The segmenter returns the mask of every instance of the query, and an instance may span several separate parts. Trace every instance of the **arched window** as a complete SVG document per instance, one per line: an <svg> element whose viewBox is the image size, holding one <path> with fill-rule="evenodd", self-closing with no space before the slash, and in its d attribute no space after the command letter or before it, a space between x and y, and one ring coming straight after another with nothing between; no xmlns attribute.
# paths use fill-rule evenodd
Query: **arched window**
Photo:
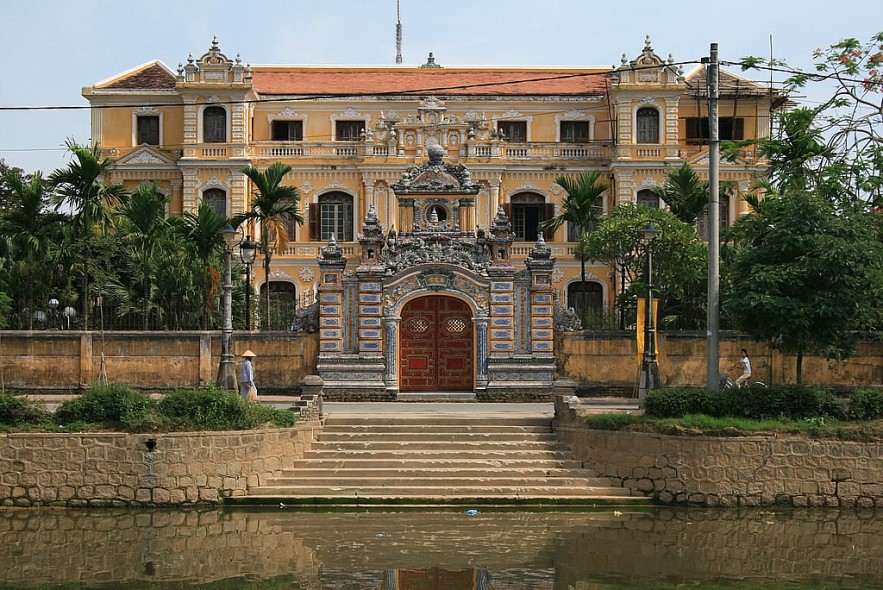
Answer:
<svg viewBox="0 0 883 590"><path fill-rule="evenodd" d="M337 241L353 241L353 198L346 193L335 191L318 196L318 203L310 205L309 219L311 240L328 241L333 234Z"/></svg>
<svg viewBox="0 0 883 590"><path fill-rule="evenodd" d="M203 141L206 143L225 143L227 140L226 110L222 107L212 106L204 109L203 114Z"/></svg>
<svg viewBox="0 0 883 590"><path fill-rule="evenodd" d="M660 201L658 196L652 191L648 189L638 191L636 201L638 205L643 205L649 208L656 209L660 208Z"/></svg>
<svg viewBox="0 0 883 590"><path fill-rule="evenodd" d="M642 144L659 144L659 111L651 107L641 107L636 114L636 133L637 143Z"/></svg>
<svg viewBox="0 0 883 590"><path fill-rule="evenodd" d="M228 217L227 212L227 195L224 190L216 188L204 190L202 197L202 201L210 205L218 215L226 219Z"/></svg>
<svg viewBox="0 0 883 590"><path fill-rule="evenodd" d="M584 283L579 281L568 284L567 292L567 306L574 309L581 317L586 317L599 314L603 311L603 286L598 281L588 281ZM584 311L590 312L584 315Z"/></svg>
<svg viewBox="0 0 883 590"><path fill-rule="evenodd" d="M510 203L504 208L511 221L516 241L537 241L539 233L539 224L555 215L554 214L553 204L547 204L541 194L527 192L513 195Z"/></svg>
<svg viewBox="0 0 883 590"><path fill-rule="evenodd" d="M298 306L296 286L288 281L270 281L268 285L270 298L269 323L270 330L290 330L294 320ZM262 297L261 302L265 301Z"/></svg>

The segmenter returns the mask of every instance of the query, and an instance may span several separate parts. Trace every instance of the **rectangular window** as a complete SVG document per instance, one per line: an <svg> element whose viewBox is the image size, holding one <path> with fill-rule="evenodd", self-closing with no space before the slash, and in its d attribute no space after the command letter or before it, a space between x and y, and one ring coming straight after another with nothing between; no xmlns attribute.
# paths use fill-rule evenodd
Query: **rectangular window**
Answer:
<svg viewBox="0 0 883 590"><path fill-rule="evenodd" d="M533 205L513 204L512 206L513 218L512 222L515 239L519 241L534 241L538 240L539 224L544 220L543 216L544 208L542 204Z"/></svg>
<svg viewBox="0 0 883 590"><path fill-rule="evenodd" d="M710 135L708 117L692 117L686 119L686 140L688 144L695 145L703 145L708 143ZM719 139L726 140L736 141L744 139L744 118L722 117L719 120Z"/></svg>
<svg viewBox="0 0 883 590"><path fill-rule="evenodd" d="M303 141L303 121L292 121L278 120L272 122L271 137L272 141Z"/></svg>
<svg viewBox="0 0 883 590"><path fill-rule="evenodd" d="M560 141L570 143L589 142L589 123L586 121L560 121Z"/></svg>
<svg viewBox="0 0 883 590"><path fill-rule="evenodd" d="M522 143L527 141L527 121L498 121L498 132L504 141Z"/></svg>
<svg viewBox="0 0 883 590"><path fill-rule="evenodd" d="M365 129L365 122L361 120L356 121L336 121L336 133L335 137L336 141L359 141Z"/></svg>
<svg viewBox="0 0 883 590"><path fill-rule="evenodd" d="M336 240L345 242L353 240L352 229L352 207L350 203L322 203L320 206L320 241L327 241L334 235Z"/></svg>
<svg viewBox="0 0 883 590"><path fill-rule="evenodd" d="M146 116L140 115L137 117L136 144L140 145L144 144L160 146L160 117L157 115Z"/></svg>

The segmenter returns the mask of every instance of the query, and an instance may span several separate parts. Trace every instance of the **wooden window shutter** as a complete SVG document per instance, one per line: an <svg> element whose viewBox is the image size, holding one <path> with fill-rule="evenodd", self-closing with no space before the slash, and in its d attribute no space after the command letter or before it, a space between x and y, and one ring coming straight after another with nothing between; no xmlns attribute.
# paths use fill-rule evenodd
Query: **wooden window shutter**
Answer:
<svg viewBox="0 0 883 590"><path fill-rule="evenodd" d="M734 118L732 126L732 140L740 140L744 139L744 118Z"/></svg>
<svg viewBox="0 0 883 590"><path fill-rule="evenodd" d="M318 203L309 203L309 239L312 241L318 241L320 238L320 209Z"/></svg>
<svg viewBox="0 0 883 590"><path fill-rule="evenodd" d="M544 215L541 223L545 221L549 220L555 217L555 205L552 203L546 203L544 206ZM544 230L544 239L551 241L554 241L554 237L556 232L548 230Z"/></svg>

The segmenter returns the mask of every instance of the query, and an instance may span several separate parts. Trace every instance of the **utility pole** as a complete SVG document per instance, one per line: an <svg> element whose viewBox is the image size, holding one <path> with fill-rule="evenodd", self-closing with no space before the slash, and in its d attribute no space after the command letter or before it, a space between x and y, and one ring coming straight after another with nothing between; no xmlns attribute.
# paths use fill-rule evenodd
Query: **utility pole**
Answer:
<svg viewBox="0 0 883 590"><path fill-rule="evenodd" d="M707 350L707 388L716 393L719 389L720 370L719 365L720 350L719 335L720 300L720 266L719 262L720 250L719 223L719 161L720 157L718 104L719 100L719 68L717 43L711 43L706 69L706 76L708 99L709 153L709 190L707 220L708 226L708 255Z"/></svg>

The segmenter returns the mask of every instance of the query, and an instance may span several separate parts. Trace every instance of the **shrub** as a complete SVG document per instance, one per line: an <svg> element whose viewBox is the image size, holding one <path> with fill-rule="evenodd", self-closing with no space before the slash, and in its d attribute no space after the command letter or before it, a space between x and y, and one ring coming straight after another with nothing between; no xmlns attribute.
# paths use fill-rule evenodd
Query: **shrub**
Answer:
<svg viewBox="0 0 883 590"><path fill-rule="evenodd" d="M859 390L852 393L850 400L850 416L856 420L872 420L883 419L883 390Z"/></svg>
<svg viewBox="0 0 883 590"><path fill-rule="evenodd" d="M177 426L199 430L227 430L247 428L246 423L247 405L238 394L213 388L195 389L177 390L166 394L158 404L159 413Z"/></svg>
<svg viewBox="0 0 883 590"><path fill-rule="evenodd" d="M32 402L21 396L15 395L8 393L2 393L0 396L0 425L7 426L20 426L28 424L35 424L51 422L51 415L42 405Z"/></svg>
<svg viewBox="0 0 883 590"><path fill-rule="evenodd" d="M281 427L292 426L295 422L295 416L292 412L244 402L237 393L212 388L177 390L165 395L158 405L158 409L162 417L179 428L202 430L232 430L249 429L268 423Z"/></svg>
<svg viewBox="0 0 883 590"><path fill-rule="evenodd" d="M110 427L126 429L138 428L149 421L154 404L147 394L121 385L111 384L107 385L94 385L81 395L65 402L55 411L55 422L64 425L75 423L98 424Z"/></svg>
<svg viewBox="0 0 883 590"><path fill-rule="evenodd" d="M679 388L666 388L650 390L645 400L645 415L660 418L675 418L690 414L714 414L715 405L712 393L703 388L677 387Z"/></svg>
<svg viewBox="0 0 883 590"><path fill-rule="evenodd" d="M720 392L717 415L738 417L759 420L782 418L793 420L801 420L809 418L826 417L840 418L844 416L843 408L831 390L817 385L786 385L770 389L762 386L753 385L747 388L735 389L727 389Z"/></svg>

